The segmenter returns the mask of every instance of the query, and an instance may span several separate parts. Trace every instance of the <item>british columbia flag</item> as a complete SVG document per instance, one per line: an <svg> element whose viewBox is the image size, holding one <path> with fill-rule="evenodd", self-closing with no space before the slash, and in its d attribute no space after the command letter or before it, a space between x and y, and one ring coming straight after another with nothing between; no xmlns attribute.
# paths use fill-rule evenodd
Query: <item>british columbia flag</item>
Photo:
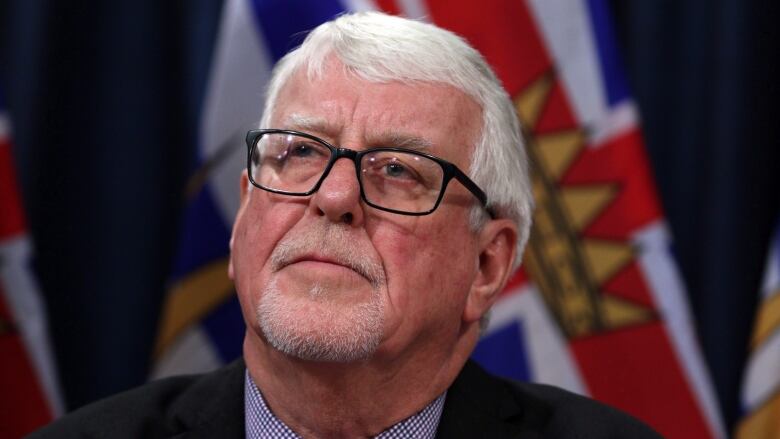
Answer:
<svg viewBox="0 0 780 439"><path fill-rule="evenodd" d="M554 384L605 402L637 416L669 438L725 438L714 392L694 334L686 293L670 251L671 243L642 141L638 113L622 74L605 0L496 0L479 2L432 0L291 0L230 0L226 1L201 124L199 152L200 165L191 178L188 213L182 231L178 265L174 273L157 344L155 376L212 369L240 355L244 329L233 287L226 275L229 233L238 205L237 176L244 166L243 135L260 120L264 89L274 62L302 41L306 31L344 11L377 9L431 22L460 34L485 55L513 99L527 138L537 209L523 268L513 278L493 310L490 323L473 356L492 372L519 379Z"/></svg>
<svg viewBox="0 0 780 439"><path fill-rule="evenodd" d="M63 410L55 367L50 348L45 307L31 268L32 246L29 238L12 156L11 125L1 91L0 94L0 208L0 313L0 438L20 437L49 422Z"/></svg>
<svg viewBox="0 0 780 439"><path fill-rule="evenodd" d="M750 351L744 374L741 392L741 407L744 413L737 426L734 437L738 439L770 439L780 437L780 373L780 221L778 221L768 252L765 270L753 332L750 342Z"/></svg>

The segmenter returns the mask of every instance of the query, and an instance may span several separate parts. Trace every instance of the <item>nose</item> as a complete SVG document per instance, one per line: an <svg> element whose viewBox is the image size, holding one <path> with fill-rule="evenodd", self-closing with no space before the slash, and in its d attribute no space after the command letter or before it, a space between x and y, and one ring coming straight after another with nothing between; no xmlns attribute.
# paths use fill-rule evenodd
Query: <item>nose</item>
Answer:
<svg viewBox="0 0 780 439"><path fill-rule="evenodd" d="M315 214L327 217L330 221L350 225L361 225L363 220L363 208L361 204L360 187L354 162L343 156L335 162L312 199L310 205Z"/></svg>

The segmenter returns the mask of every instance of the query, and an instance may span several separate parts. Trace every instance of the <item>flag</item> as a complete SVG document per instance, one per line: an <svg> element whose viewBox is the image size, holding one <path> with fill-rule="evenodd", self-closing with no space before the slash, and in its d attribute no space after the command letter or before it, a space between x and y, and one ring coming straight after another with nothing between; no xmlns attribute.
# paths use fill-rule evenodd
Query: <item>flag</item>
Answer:
<svg viewBox="0 0 780 439"><path fill-rule="evenodd" d="M780 222L778 222L774 237L771 241L763 283L760 293L760 301L750 346L750 355L747 362L741 393L741 405L744 415L738 425L734 435L738 439L767 439L780 437Z"/></svg>
<svg viewBox="0 0 780 439"><path fill-rule="evenodd" d="M194 178L179 263L166 306L158 346L157 375L212 368L240 354L244 330L237 301L226 275L229 232L238 205L237 176L244 166L242 135L260 119L263 88L273 63L302 40L302 33L344 10L378 9L429 21L462 35L487 58L515 103L527 137L538 209L524 266L511 281L492 312L492 319L473 356L491 371L515 378L554 384L603 401L639 417L669 438L716 438L725 436L712 387L694 334L685 291L670 251L671 243L642 142L638 116L620 68L606 4L603 0L496 0L485 2L430 0L275 1L229 0L225 7L202 122L200 153L202 165Z"/></svg>
<svg viewBox="0 0 780 439"><path fill-rule="evenodd" d="M62 412L62 408L55 368L50 349L45 308L30 266L32 253L31 242L28 235L12 158L10 122L2 95L0 95L0 205L2 209L0 216L0 390L0 437L7 438L19 437L49 422Z"/></svg>
<svg viewBox="0 0 780 439"><path fill-rule="evenodd" d="M668 438L708 438L725 436L712 386L695 337L684 287L670 252L671 243L642 141L637 111L621 70L606 1L596 0L580 1L540 0L461 3L456 8L440 0L426 2L431 20L464 36L480 50L494 68L515 103L527 137L537 209L523 268L513 279L494 309L492 320L474 356L492 371L522 379L555 384L613 405L642 419Z"/></svg>

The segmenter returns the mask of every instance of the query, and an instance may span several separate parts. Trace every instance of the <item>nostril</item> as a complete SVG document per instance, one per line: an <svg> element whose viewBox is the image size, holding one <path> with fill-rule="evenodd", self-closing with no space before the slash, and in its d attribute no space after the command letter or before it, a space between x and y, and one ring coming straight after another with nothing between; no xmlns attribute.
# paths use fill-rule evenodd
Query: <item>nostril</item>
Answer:
<svg viewBox="0 0 780 439"><path fill-rule="evenodd" d="M346 224L351 224L353 220L353 215L351 212L347 212L342 215L342 221Z"/></svg>

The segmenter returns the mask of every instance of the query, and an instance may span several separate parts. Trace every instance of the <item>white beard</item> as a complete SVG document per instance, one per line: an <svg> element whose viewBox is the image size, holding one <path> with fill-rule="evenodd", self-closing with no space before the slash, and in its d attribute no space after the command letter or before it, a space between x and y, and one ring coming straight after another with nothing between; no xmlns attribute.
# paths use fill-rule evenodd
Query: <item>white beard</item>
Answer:
<svg viewBox="0 0 780 439"><path fill-rule="evenodd" d="M328 294L317 285L313 288L308 299L291 298L278 288L276 282L272 282L265 290L257 310L258 323L265 337L274 348L288 355L310 361L349 362L366 359L375 352L381 340L384 319L381 304L374 298L367 302L346 307L333 303L327 303L327 298L321 299ZM311 311L302 310L305 306Z"/></svg>
<svg viewBox="0 0 780 439"><path fill-rule="evenodd" d="M273 251L271 259L274 272L284 267L297 256L313 248L318 249L341 264L351 268L368 279L372 287L371 296L365 301L355 304L345 304L332 300L331 291L319 284L314 284L306 296L287 294L279 287L275 272L261 293L256 312L261 331L272 347L288 355L307 361L349 362L367 359L376 351L383 337L384 307L380 286L385 284L385 276L381 265L360 254L351 244L340 225L309 228L304 234L282 240Z"/></svg>

